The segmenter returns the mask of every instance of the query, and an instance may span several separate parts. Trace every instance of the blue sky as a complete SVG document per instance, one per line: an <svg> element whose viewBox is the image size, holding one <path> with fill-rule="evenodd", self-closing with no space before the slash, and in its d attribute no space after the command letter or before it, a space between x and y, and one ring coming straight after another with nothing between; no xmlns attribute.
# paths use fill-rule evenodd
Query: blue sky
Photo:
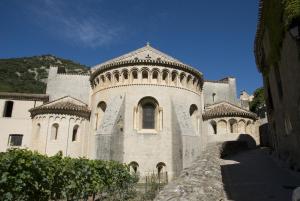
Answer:
<svg viewBox="0 0 300 201"><path fill-rule="evenodd" d="M223 78L227 76L237 77L238 93L244 89L251 93L258 87L262 85L261 75L257 72L253 51L253 43L256 30L258 6L258 0L218 0L214 1L206 0L83 0L0 0L0 20L1 24L0 35L0 58L19 57L46 54L51 54L76 61L86 65L91 66L141 47L149 41L152 46L186 63L195 67L203 73L205 78L210 80Z"/></svg>

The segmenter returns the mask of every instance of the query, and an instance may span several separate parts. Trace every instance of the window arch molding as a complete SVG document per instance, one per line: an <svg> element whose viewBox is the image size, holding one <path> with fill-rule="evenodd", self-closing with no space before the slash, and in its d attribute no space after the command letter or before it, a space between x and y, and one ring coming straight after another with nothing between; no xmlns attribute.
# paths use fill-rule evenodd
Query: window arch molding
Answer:
<svg viewBox="0 0 300 201"><path fill-rule="evenodd" d="M51 140L57 140L58 139L59 125L58 123L53 123L51 127L51 137L50 135Z"/></svg>
<svg viewBox="0 0 300 201"><path fill-rule="evenodd" d="M107 105L105 101L100 101L97 105L96 109L95 118L95 130L97 130L100 124L104 114L107 108Z"/></svg>
<svg viewBox="0 0 300 201"><path fill-rule="evenodd" d="M158 102L155 98L148 96L139 100L137 107L134 108L134 127L135 129L140 131L147 130L158 131L162 129L162 108L159 107L159 103Z"/></svg>
<svg viewBox="0 0 300 201"><path fill-rule="evenodd" d="M138 173L139 164L135 161L131 161L133 162L130 162L128 166L129 166L131 171L136 174L137 173Z"/></svg>
<svg viewBox="0 0 300 201"><path fill-rule="evenodd" d="M78 141L79 139L79 126L80 125L76 124L73 126L72 135L72 142Z"/></svg>

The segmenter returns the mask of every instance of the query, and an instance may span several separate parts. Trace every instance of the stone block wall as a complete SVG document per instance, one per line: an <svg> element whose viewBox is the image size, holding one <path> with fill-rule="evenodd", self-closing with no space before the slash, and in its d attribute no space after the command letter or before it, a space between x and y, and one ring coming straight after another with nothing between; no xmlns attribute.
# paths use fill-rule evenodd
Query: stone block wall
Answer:
<svg viewBox="0 0 300 201"><path fill-rule="evenodd" d="M91 90L89 79L89 75L71 74L58 74L57 72L58 68L56 67L50 67L49 72L47 84L46 94L50 95L49 96L49 101L52 101L65 96L70 96L74 98L78 99L86 103L87 104L89 104L90 88Z"/></svg>
<svg viewBox="0 0 300 201"><path fill-rule="evenodd" d="M175 201L179 200L198 201L215 201L226 200L226 195L224 191L222 180L221 168L220 163L220 153L222 148L222 144L210 144L197 160L194 161L190 167L185 169L181 172L180 176L167 185L158 195L155 199L155 201Z"/></svg>

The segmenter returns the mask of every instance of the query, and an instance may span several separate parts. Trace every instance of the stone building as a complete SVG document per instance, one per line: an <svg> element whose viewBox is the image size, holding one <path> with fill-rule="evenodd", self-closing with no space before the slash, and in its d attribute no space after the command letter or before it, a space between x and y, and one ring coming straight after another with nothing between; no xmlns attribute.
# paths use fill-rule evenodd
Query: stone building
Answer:
<svg viewBox="0 0 300 201"><path fill-rule="evenodd" d="M207 144L214 141L237 140L249 140L239 136L247 134L255 144L259 144L256 126L256 115L241 107L236 95L236 79L230 77L217 81L204 81L203 74L196 69L148 45L141 48L93 67L88 75L76 75L63 73L56 67L50 67L46 94L41 96L46 99L33 106L33 101L26 109L26 118L28 131L19 130L15 131L8 127L4 137L5 141L11 133L22 134L26 140L26 147L48 155L53 155L60 151L65 155L75 157L83 156L94 159L114 160L129 164L134 172L140 173L141 178L155 172L168 172L169 179L177 176L182 169L189 166L192 162L205 148ZM9 117L2 117L0 121L10 121L7 125L1 123L1 127L5 127L9 124L14 126L15 120ZM16 144L7 143L1 143L1 150L3 151ZM15 101L14 97L10 97L8 92L6 97L2 97L2 102ZM4 114L8 107L3 104ZM25 147L25 140L19 145Z"/></svg>
<svg viewBox="0 0 300 201"><path fill-rule="evenodd" d="M295 11L295 5L290 5L292 1L286 1L276 0L272 1L260 0L260 6L258 27L255 40L255 48L254 48L257 66L263 77L264 87L267 109L267 115L271 134L272 146L279 157L289 162L291 168L300 169L300 124L298 123L300 120L300 87L299 82L300 76L299 41L300 37L299 32L299 17Z"/></svg>

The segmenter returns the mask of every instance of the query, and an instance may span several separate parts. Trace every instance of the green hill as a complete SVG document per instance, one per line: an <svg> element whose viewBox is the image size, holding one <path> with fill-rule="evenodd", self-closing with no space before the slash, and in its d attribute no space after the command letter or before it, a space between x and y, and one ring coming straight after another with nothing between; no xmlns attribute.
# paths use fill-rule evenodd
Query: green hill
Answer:
<svg viewBox="0 0 300 201"><path fill-rule="evenodd" d="M65 67L67 73L80 73L78 74L88 73L89 67L75 62L73 61L61 58L51 55L42 55L40 56L26 57L20 58L0 59L0 92L12 92L35 93L45 93L46 89L46 83L48 74L48 70L50 66Z"/></svg>

